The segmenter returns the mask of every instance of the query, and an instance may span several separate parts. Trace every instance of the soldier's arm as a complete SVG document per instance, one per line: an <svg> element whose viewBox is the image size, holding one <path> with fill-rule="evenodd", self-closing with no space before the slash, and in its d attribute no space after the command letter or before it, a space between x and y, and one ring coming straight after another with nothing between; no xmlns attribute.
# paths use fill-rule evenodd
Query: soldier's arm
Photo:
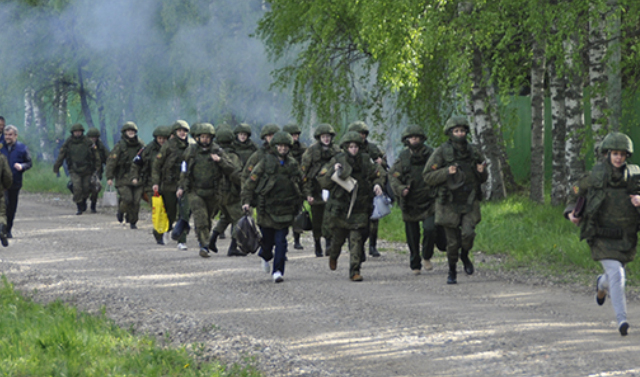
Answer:
<svg viewBox="0 0 640 377"><path fill-rule="evenodd" d="M426 184L433 187L438 186L445 183L449 174L448 170L448 166L445 166L444 161L441 155L441 148L438 148L432 155L427 162L423 171L422 175L424 180Z"/></svg>
<svg viewBox="0 0 640 377"><path fill-rule="evenodd" d="M371 181L373 186L378 185L379 185L382 190L385 186L387 176L384 167L376 163L372 165L372 172L370 176Z"/></svg>
<svg viewBox="0 0 640 377"><path fill-rule="evenodd" d="M265 166L264 162L260 161L252 170L251 173L245 182L243 183L241 191L241 201L243 205L249 205L254 194L256 188L260 179L264 173Z"/></svg>
<svg viewBox="0 0 640 377"><path fill-rule="evenodd" d="M589 180L590 172L587 172L572 185L566 200L566 205L565 209L563 213L565 218L569 219L569 213L573 212L575 208L579 197L586 197L587 193L589 189Z"/></svg>
<svg viewBox="0 0 640 377"><path fill-rule="evenodd" d="M159 152L154 156L150 156L153 158L152 167L152 174L151 181L152 185L160 185L162 176L162 168L166 160L168 147L168 140L161 148Z"/></svg>
<svg viewBox="0 0 640 377"><path fill-rule="evenodd" d="M13 175L11 170L9 166L8 160L3 155L0 164L1 164L2 176L2 183L4 190L8 189L12 186L13 182Z"/></svg>
<svg viewBox="0 0 640 377"><path fill-rule="evenodd" d="M227 175L232 183L236 184L237 185L241 185L241 181L242 165L241 159L237 155L233 153L232 153L227 154L227 155L233 165L233 170L228 174Z"/></svg>
<svg viewBox="0 0 640 377"><path fill-rule="evenodd" d="M409 188L409 185L402 183L402 172L401 174L402 167L401 160L397 159L394 163L389 173L388 178L393 192L396 196L401 197L403 190Z"/></svg>
<svg viewBox="0 0 640 377"><path fill-rule="evenodd" d="M337 161L335 157L330 160L331 161L321 168L316 178L322 188L328 190L332 189L335 184L331 178L331 177L335 171L335 165Z"/></svg>
<svg viewBox="0 0 640 377"><path fill-rule="evenodd" d="M59 152L58 157L55 163L54 162L53 171L54 173L58 173L61 166L66 158L67 152L67 141L65 141Z"/></svg>
<svg viewBox="0 0 640 377"><path fill-rule="evenodd" d="M301 160L300 168L302 175L302 191L305 197L312 197L312 186L311 179L315 179L312 177L308 177L309 169L311 166L312 161L312 157L311 148L308 148L303 154Z"/></svg>
<svg viewBox="0 0 640 377"><path fill-rule="evenodd" d="M258 153L256 150L249 158L246 163L242 173L241 179L243 183L246 182L258 162Z"/></svg>
<svg viewBox="0 0 640 377"><path fill-rule="evenodd" d="M119 153L119 147L118 149L119 144L116 144L116 145L109 155L108 159L107 160L105 172L105 176L107 180L113 180L115 177L115 172L117 165Z"/></svg>

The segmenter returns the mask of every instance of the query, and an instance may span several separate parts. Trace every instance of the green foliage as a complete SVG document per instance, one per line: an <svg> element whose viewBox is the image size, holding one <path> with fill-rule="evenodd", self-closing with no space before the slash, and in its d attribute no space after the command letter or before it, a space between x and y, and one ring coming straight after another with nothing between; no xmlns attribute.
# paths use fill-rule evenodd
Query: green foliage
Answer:
<svg viewBox="0 0 640 377"><path fill-rule="evenodd" d="M29 192L40 192L63 193L70 193L67 188L67 184L70 179L66 176L63 168L60 169L60 177L57 177L55 173L53 173L51 164L34 161L32 168L26 171L23 175L23 186L22 190Z"/></svg>
<svg viewBox="0 0 640 377"><path fill-rule="evenodd" d="M159 347L154 339L147 337L135 337L118 327L104 316L94 316L81 312L58 301L44 306L35 303L18 295L3 275L3 282L0 288L0 369L4 375L11 376L227 376L260 376L254 367L236 365L226 368L217 362L209 363L201 362L184 348L174 349Z"/></svg>

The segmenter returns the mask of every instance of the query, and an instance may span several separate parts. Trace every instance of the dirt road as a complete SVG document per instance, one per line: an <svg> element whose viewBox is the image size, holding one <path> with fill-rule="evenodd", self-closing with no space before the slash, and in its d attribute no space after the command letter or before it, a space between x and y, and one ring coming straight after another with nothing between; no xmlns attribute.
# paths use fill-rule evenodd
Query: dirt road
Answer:
<svg viewBox="0 0 640 377"><path fill-rule="evenodd" d="M77 216L68 198L22 194L10 247L0 250L0 271L20 288L44 302L59 297L92 312L105 306L107 315L124 327L158 336L175 344L198 342L197 354L217 356L232 361L252 357L267 376L536 376L640 376L640 324L640 307L637 301L629 302L628 313L631 326L629 336L621 337L617 331L610 302L598 308L590 289L579 292L560 286L535 286L511 282L477 265L478 272L469 278L459 271L458 285L446 286L446 267L441 253L435 261L436 269L414 277L408 266L408 257L401 245L386 245L383 257L365 262L361 271L366 281L357 284L348 280L348 256L344 252L335 271L329 271L327 258L315 258L310 238L304 239L305 251L294 250L290 245L284 283L276 284L261 270L258 256L226 257L226 243L221 242L221 252L208 259L199 258L196 241L190 234L187 251L178 251L174 245L161 246L154 243L148 214L143 215L137 231L119 224L111 211Z"/></svg>

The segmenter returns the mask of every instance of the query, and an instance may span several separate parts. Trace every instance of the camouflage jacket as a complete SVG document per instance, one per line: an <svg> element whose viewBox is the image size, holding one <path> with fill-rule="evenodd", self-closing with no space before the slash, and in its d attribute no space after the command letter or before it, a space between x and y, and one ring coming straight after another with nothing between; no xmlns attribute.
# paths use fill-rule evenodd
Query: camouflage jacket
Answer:
<svg viewBox="0 0 640 377"><path fill-rule="evenodd" d="M394 194L398 199L403 215L403 221L415 222L424 220L435 213L435 204L436 189L426 184L422 177L422 173L430 156L433 154L433 148L422 143L419 148L414 150L407 148L402 150L391 169L388 177ZM407 195L403 197L402 193L405 189L409 190Z"/></svg>
<svg viewBox="0 0 640 377"><path fill-rule="evenodd" d="M325 149L320 142L316 142L306 150L302 157L300 166L303 176L303 191L305 198L310 197L314 197L313 205L323 205L325 204L322 198L322 189L317 179L318 174L321 170L336 154L340 153L340 148L332 143Z"/></svg>
<svg viewBox="0 0 640 377"><path fill-rule="evenodd" d="M224 150L215 143L212 142L206 149L196 144L191 144L185 151L183 160L186 165L182 167L179 187L188 193L194 193L199 196L210 196L219 195L220 191L220 183L225 175L239 183L239 169L237 165L233 163L231 159ZM214 154L220 156L220 161L214 161L212 157Z"/></svg>
<svg viewBox="0 0 640 377"><path fill-rule="evenodd" d="M177 137L172 137L164 143L162 147L156 156L152 164L152 179L151 177L152 186L156 184L160 186L160 190L165 191L173 191L177 190L180 177L180 169L183 159L185 150L189 144L189 140L182 140Z"/></svg>
<svg viewBox="0 0 640 377"><path fill-rule="evenodd" d="M144 147L144 143L140 138L136 137L130 140L123 138L115 145L108 158L106 166L106 176L107 180L116 179L115 183L116 187L127 186L133 185L132 181L133 177L131 170L134 159L137 155ZM142 182L138 182L135 186L139 186Z"/></svg>
<svg viewBox="0 0 640 377"><path fill-rule="evenodd" d="M100 158L98 150L91 140L84 135L78 138L72 136L67 139L62 146L53 168L54 173L58 172L65 158L70 172L78 175L85 176L100 172Z"/></svg>
<svg viewBox="0 0 640 377"><path fill-rule="evenodd" d="M140 154L141 161L141 165L134 163L131 167L131 179L137 179L139 183L143 186L145 191L152 191L151 179L152 169L152 164L161 147L154 138L154 140L146 145Z"/></svg>

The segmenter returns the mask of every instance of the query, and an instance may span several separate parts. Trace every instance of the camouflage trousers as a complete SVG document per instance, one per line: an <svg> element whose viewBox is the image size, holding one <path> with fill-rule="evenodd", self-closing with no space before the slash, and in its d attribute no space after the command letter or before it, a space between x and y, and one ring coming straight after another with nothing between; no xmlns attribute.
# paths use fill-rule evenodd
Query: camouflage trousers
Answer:
<svg viewBox="0 0 640 377"><path fill-rule="evenodd" d="M362 261L363 247L367 232L367 228L358 229L332 228L331 244L329 250L330 258L337 260L340 256L342 247L346 240L348 240L350 257L349 274L350 278L357 274L360 274L360 269Z"/></svg>
<svg viewBox="0 0 640 377"><path fill-rule="evenodd" d="M116 187L119 197L119 207L118 211L123 214L125 214L127 222L133 224L137 224L140 205L140 201L142 196L143 190L142 186L125 185Z"/></svg>
<svg viewBox="0 0 640 377"><path fill-rule="evenodd" d="M211 219L219 211L219 198L217 195L207 196L200 196L194 193L189 193L187 198L192 209L192 214L194 221L196 235L199 243L203 246L208 245L212 222Z"/></svg>
<svg viewBox="0 0 640 377"><path fill-rule="evenodd" d="M226 204L222 204L219 206L220 214L219 220L214 228L218 233L222 234L231 223L232 227L242 216L242 210L240 200L234 203Z"/></svg>
<svg viewBox="0 0 640 377"><path fill-rule="evenodd" d="M463 214L461 217L460 225L454 228L448 227L444 227L447 239L447 256L449 263L457 263L459 256L459 252L461 249L465 251L470 251L473 246L476 233L475 232L476 222L474 218L468 214Z"/></svg>
<svg viewBox="0 0 640 377"><path fill-rule="evenodd" d="M4 192L0 191L0 224L3 225L7 225L6 209L5 196L8 195ZM9 231L12 229L8 229Z"/></svg>
<svg viewBox="0 0 640 377"><path fill-rule="evenodd" d="M87 200L91 194L91 187L90 183L91 179L91 174L85 175L81 175L71 172L70 173L70 179L73 185L73 199L74 203L79 204Z"/></svg>

